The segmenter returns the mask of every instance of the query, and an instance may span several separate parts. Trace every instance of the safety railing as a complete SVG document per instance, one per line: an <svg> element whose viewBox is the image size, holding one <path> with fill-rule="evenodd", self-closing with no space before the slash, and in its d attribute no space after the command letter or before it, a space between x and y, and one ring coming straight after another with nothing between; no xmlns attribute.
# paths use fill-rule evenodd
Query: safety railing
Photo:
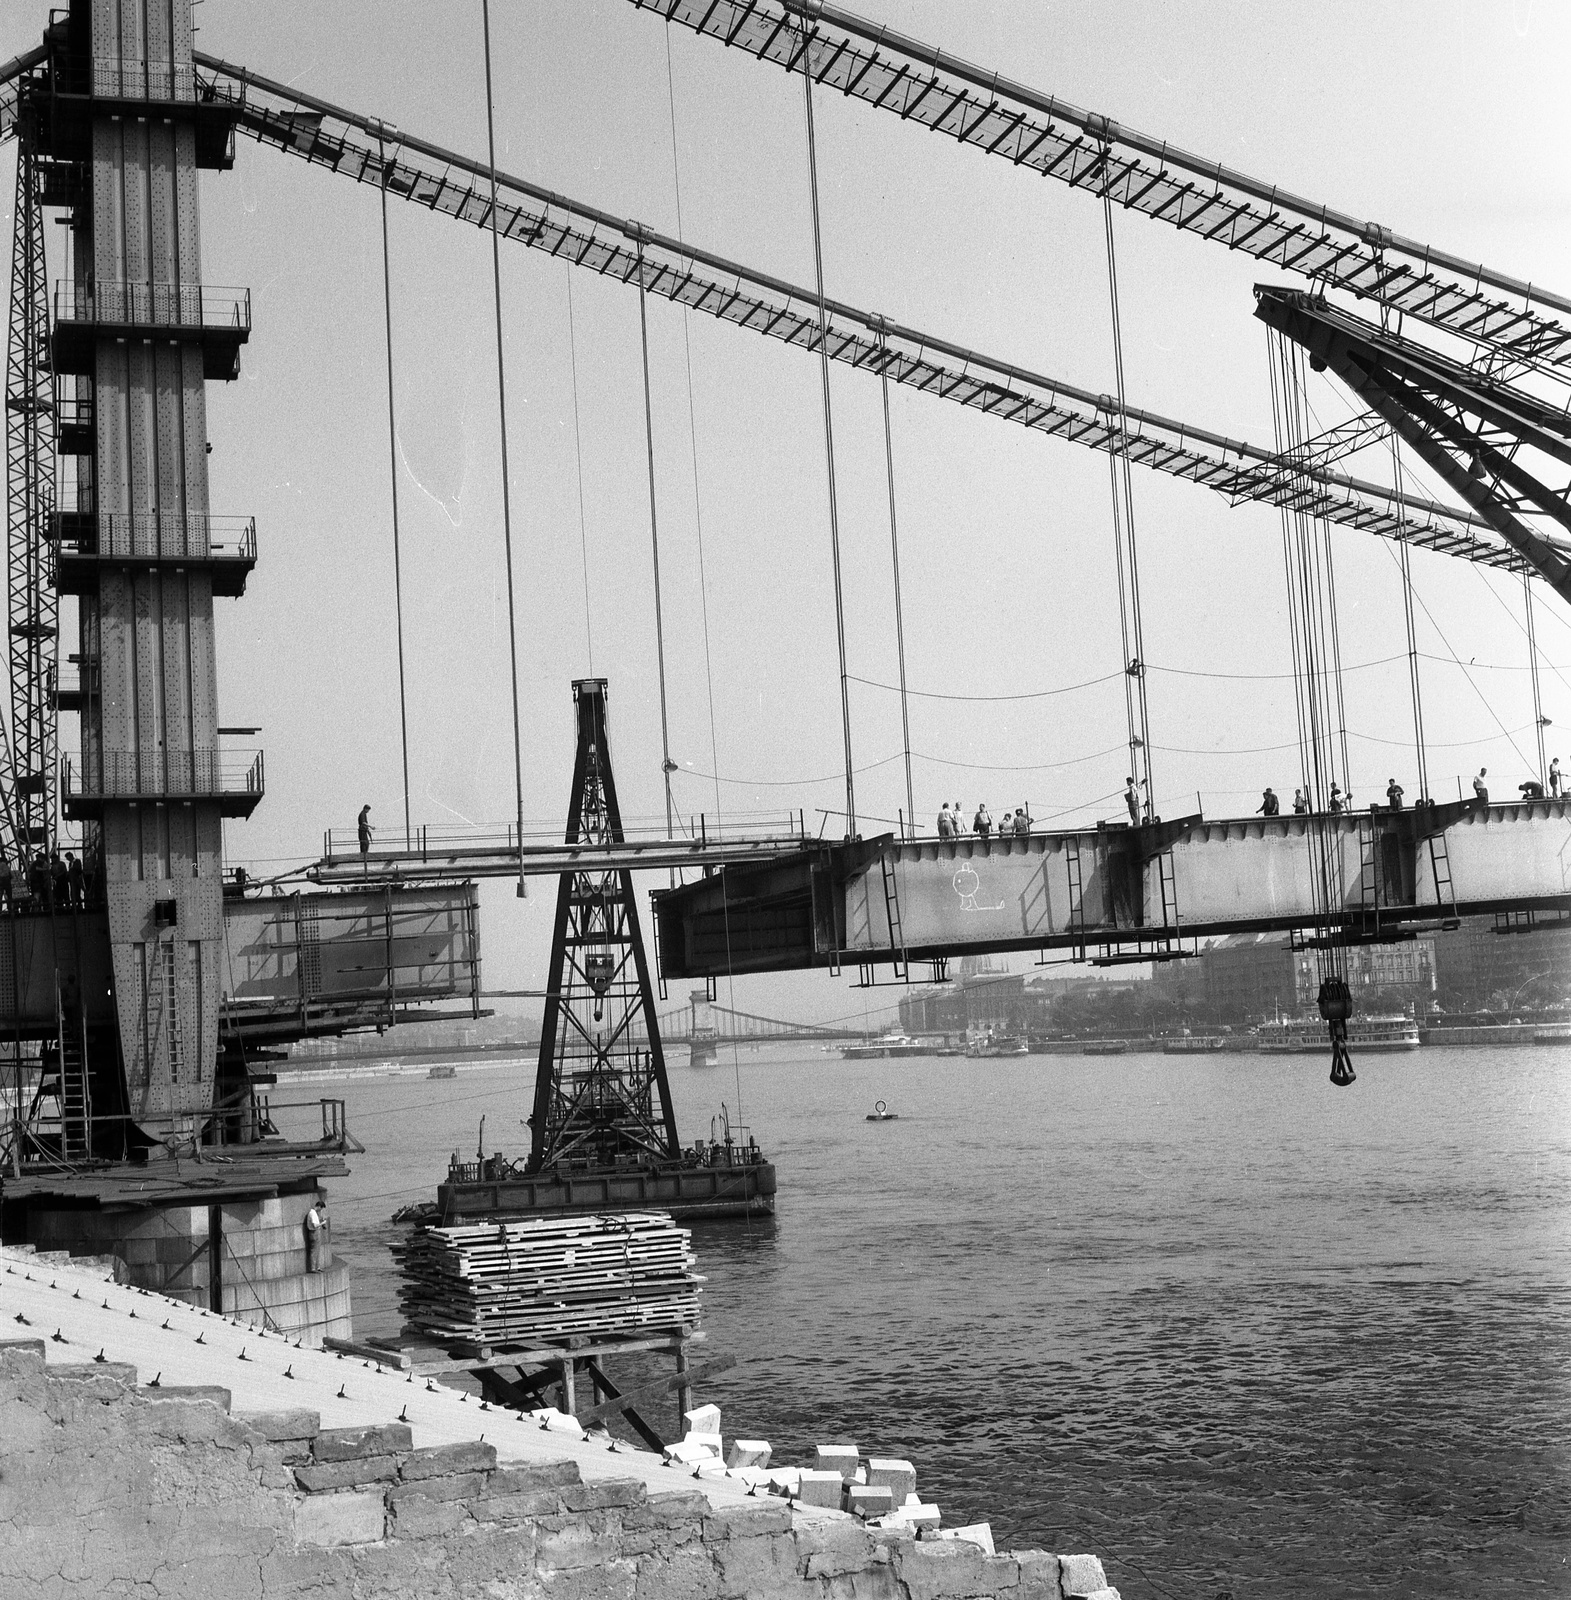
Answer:
<svg viewBox="0 0 1571 1600"><path fill-rule="evenodd" d="M62 792L65 799L125 799L243 795L261 797L265 787L264 753L199 750L154 749L133 751L113 750L85 755L80 764L68 757L64 763Z"/></svg>
<svg viewBox="0 0 1571 1600"><path fill-rule="evenodd" d="M54 308L56 324L95 326L151 327L233 332L248 335L251 327L250 289L187 284L116 282L85 284L63 280L56 285Z"/></svg>
<svg viewBox="0 0 1571 1600"><path fill-rule="evenodd" d="M56 537L62 541L62 554L113 559L231 561L255 564L256 556L255 518L167 512L99 513L93 518L90 505L79 508L66 504L57 520Z"/></svg>
<svg viewBox="0 0 1571 1600"><path fill-rule="evenodd" d="M449 830L415 827L408 835L394 822L377 823L369 853L430 861L453 856L517 851L521 837L524 849L563 845L563 828L560 821L526 825L521 835L515 824L498 829ZM803 811L729 813L722 820L705 814L677 818L673 835L678 841L717 844L765 839L807 839ZM626 820L622 832L625 843L658 845L668 839L664 817ZM323 857L328 860L360 853L357 827L325 829Z"/></svg>

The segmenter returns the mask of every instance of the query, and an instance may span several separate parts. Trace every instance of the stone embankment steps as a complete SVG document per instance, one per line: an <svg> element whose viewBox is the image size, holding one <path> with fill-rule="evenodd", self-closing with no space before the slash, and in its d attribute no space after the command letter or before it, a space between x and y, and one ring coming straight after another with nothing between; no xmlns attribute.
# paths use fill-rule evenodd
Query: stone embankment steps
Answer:
<svg viewBox="0 0 1571 1600"><path fill-rule="evenodd" d="M848 1513L788 1503L602 1439L577 1439L407 1375L297 1346L158 1295L127 1288L79 1265L0 1247L0 1374L0 1591L61 1600L144 1587L162 1600L268 1600L338 1591L371 1600L462 1600L506 1594L519 1600L775 1600L890 1600L1006 1596L1011 1600L1116 1599L1094 1558L1021 1551L994 1557L963 1541L916 1540L909 1531L870 1529Z"/></svg>

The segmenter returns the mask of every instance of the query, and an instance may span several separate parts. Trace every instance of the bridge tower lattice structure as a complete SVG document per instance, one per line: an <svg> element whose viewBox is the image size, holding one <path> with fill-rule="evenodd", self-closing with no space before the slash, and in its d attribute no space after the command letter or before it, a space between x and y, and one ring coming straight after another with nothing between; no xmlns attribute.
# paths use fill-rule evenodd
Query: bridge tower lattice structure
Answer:
<svg viewBox="0 0 1571 1600"><path fill-rule="evenodd" d="M650 976L630 871L563 872L559 881L535 1094L529 1171L534 1172L566 1165L599 1167L675 1160L680 1150ZM605 679L574 681L577 746L565 843L607 845L624 839L607 735Z"/></svg>

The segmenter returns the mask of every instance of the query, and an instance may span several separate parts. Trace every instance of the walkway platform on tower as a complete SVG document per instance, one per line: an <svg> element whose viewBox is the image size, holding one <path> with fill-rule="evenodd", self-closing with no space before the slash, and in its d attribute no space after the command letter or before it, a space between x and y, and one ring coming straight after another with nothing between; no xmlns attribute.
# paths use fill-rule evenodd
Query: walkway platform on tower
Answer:
<svg viewBox="0 0 1571 1600"><path fill-rule="evenodd" d="M324 837L323 857L307 871L310 878L322 884L449 882L455 878L557 876L565 872L695 869L759 865L797 855L814 842L804 831L801 813L793 813L766 833L719 828L702 817L691 820L689 831L674 838L649 830L612 842L588 841L564 845L558 835L525 835L521 849L516 829L446 834L417 829L407 849L380 847L360 853L355 830L330 830Z"/></svg>

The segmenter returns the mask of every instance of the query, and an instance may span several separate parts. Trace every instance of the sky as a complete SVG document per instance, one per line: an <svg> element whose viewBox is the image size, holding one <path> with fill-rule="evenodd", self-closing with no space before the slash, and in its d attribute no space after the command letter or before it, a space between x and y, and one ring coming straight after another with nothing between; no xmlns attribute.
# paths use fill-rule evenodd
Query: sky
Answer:
<svg viewBox="0 0 1571 1600"><path fill-rule="evenodd" d="M202 174L204 280L252 288L254 327L236 384L208 386L213 511L256 515L261 555L244 600L218 603L221 720L262 728L269 794L250 822L226 824L227 858L264 878L307 860L367 802L386 842L403 820L379 210L376 192L242 139L233 172ZM981 65L1282 186L1523 278L1567 288L1570 10L1526 3L1117 4L859 0L864 13ZM842 747L819 366L813 356L650 300L650 371L674 796L680 813L760 825L800 807L812 829L843 830ZM898 388L890 397L917 813L929 831L942 800L1076 823L1121 813L1125 733L1106 457ZM506 244L502 264L525 819L561 827L572 765L572 678L608 677L612 747L629 821L662 816L661 747L637 294ZM617 0L494 0L497 163L578 199L804 284L813 259L801 82ZM412 816L433 831L505 824L515 804L490 242L474 228L395 202L389 224ZM1099 393L1114 387L1100 204L867 107L820 93L815 102L827 293ZM1279 513L1135 469L1158 809L1247 815L1267 783L1288 794L1297 776ZM204 0L201 49L476 157L486 149L481 14L476 2ZM1272 431L1264 328L1252 317L1254 282L1295 280L1135 215L1116 218L1128 400L1269 447ZM1536 766L1521 583L1421 551L1413 559L1431 775L1439 796L1484 764L1507 794ZM837 370L831 390L861 831L891 827L905 801L881 398L871 376ZM1398 571L1387 543L1334 531L1355 795L1414 783ZM520 902L505 881L482 889L487 988L542 986L554 892L542 883ZM894 1000L818 973L738 980L729 995L744 1010L828 1019ZM1571 725L1571 618L1541 585L1536 613L1551 744ZM46 8L17 0L0 15L0 60L37 41ZM1311 400L1327 421L1349 410L1325 378ZM10 195L14 146L0 153L0 192Z"/></svg>

